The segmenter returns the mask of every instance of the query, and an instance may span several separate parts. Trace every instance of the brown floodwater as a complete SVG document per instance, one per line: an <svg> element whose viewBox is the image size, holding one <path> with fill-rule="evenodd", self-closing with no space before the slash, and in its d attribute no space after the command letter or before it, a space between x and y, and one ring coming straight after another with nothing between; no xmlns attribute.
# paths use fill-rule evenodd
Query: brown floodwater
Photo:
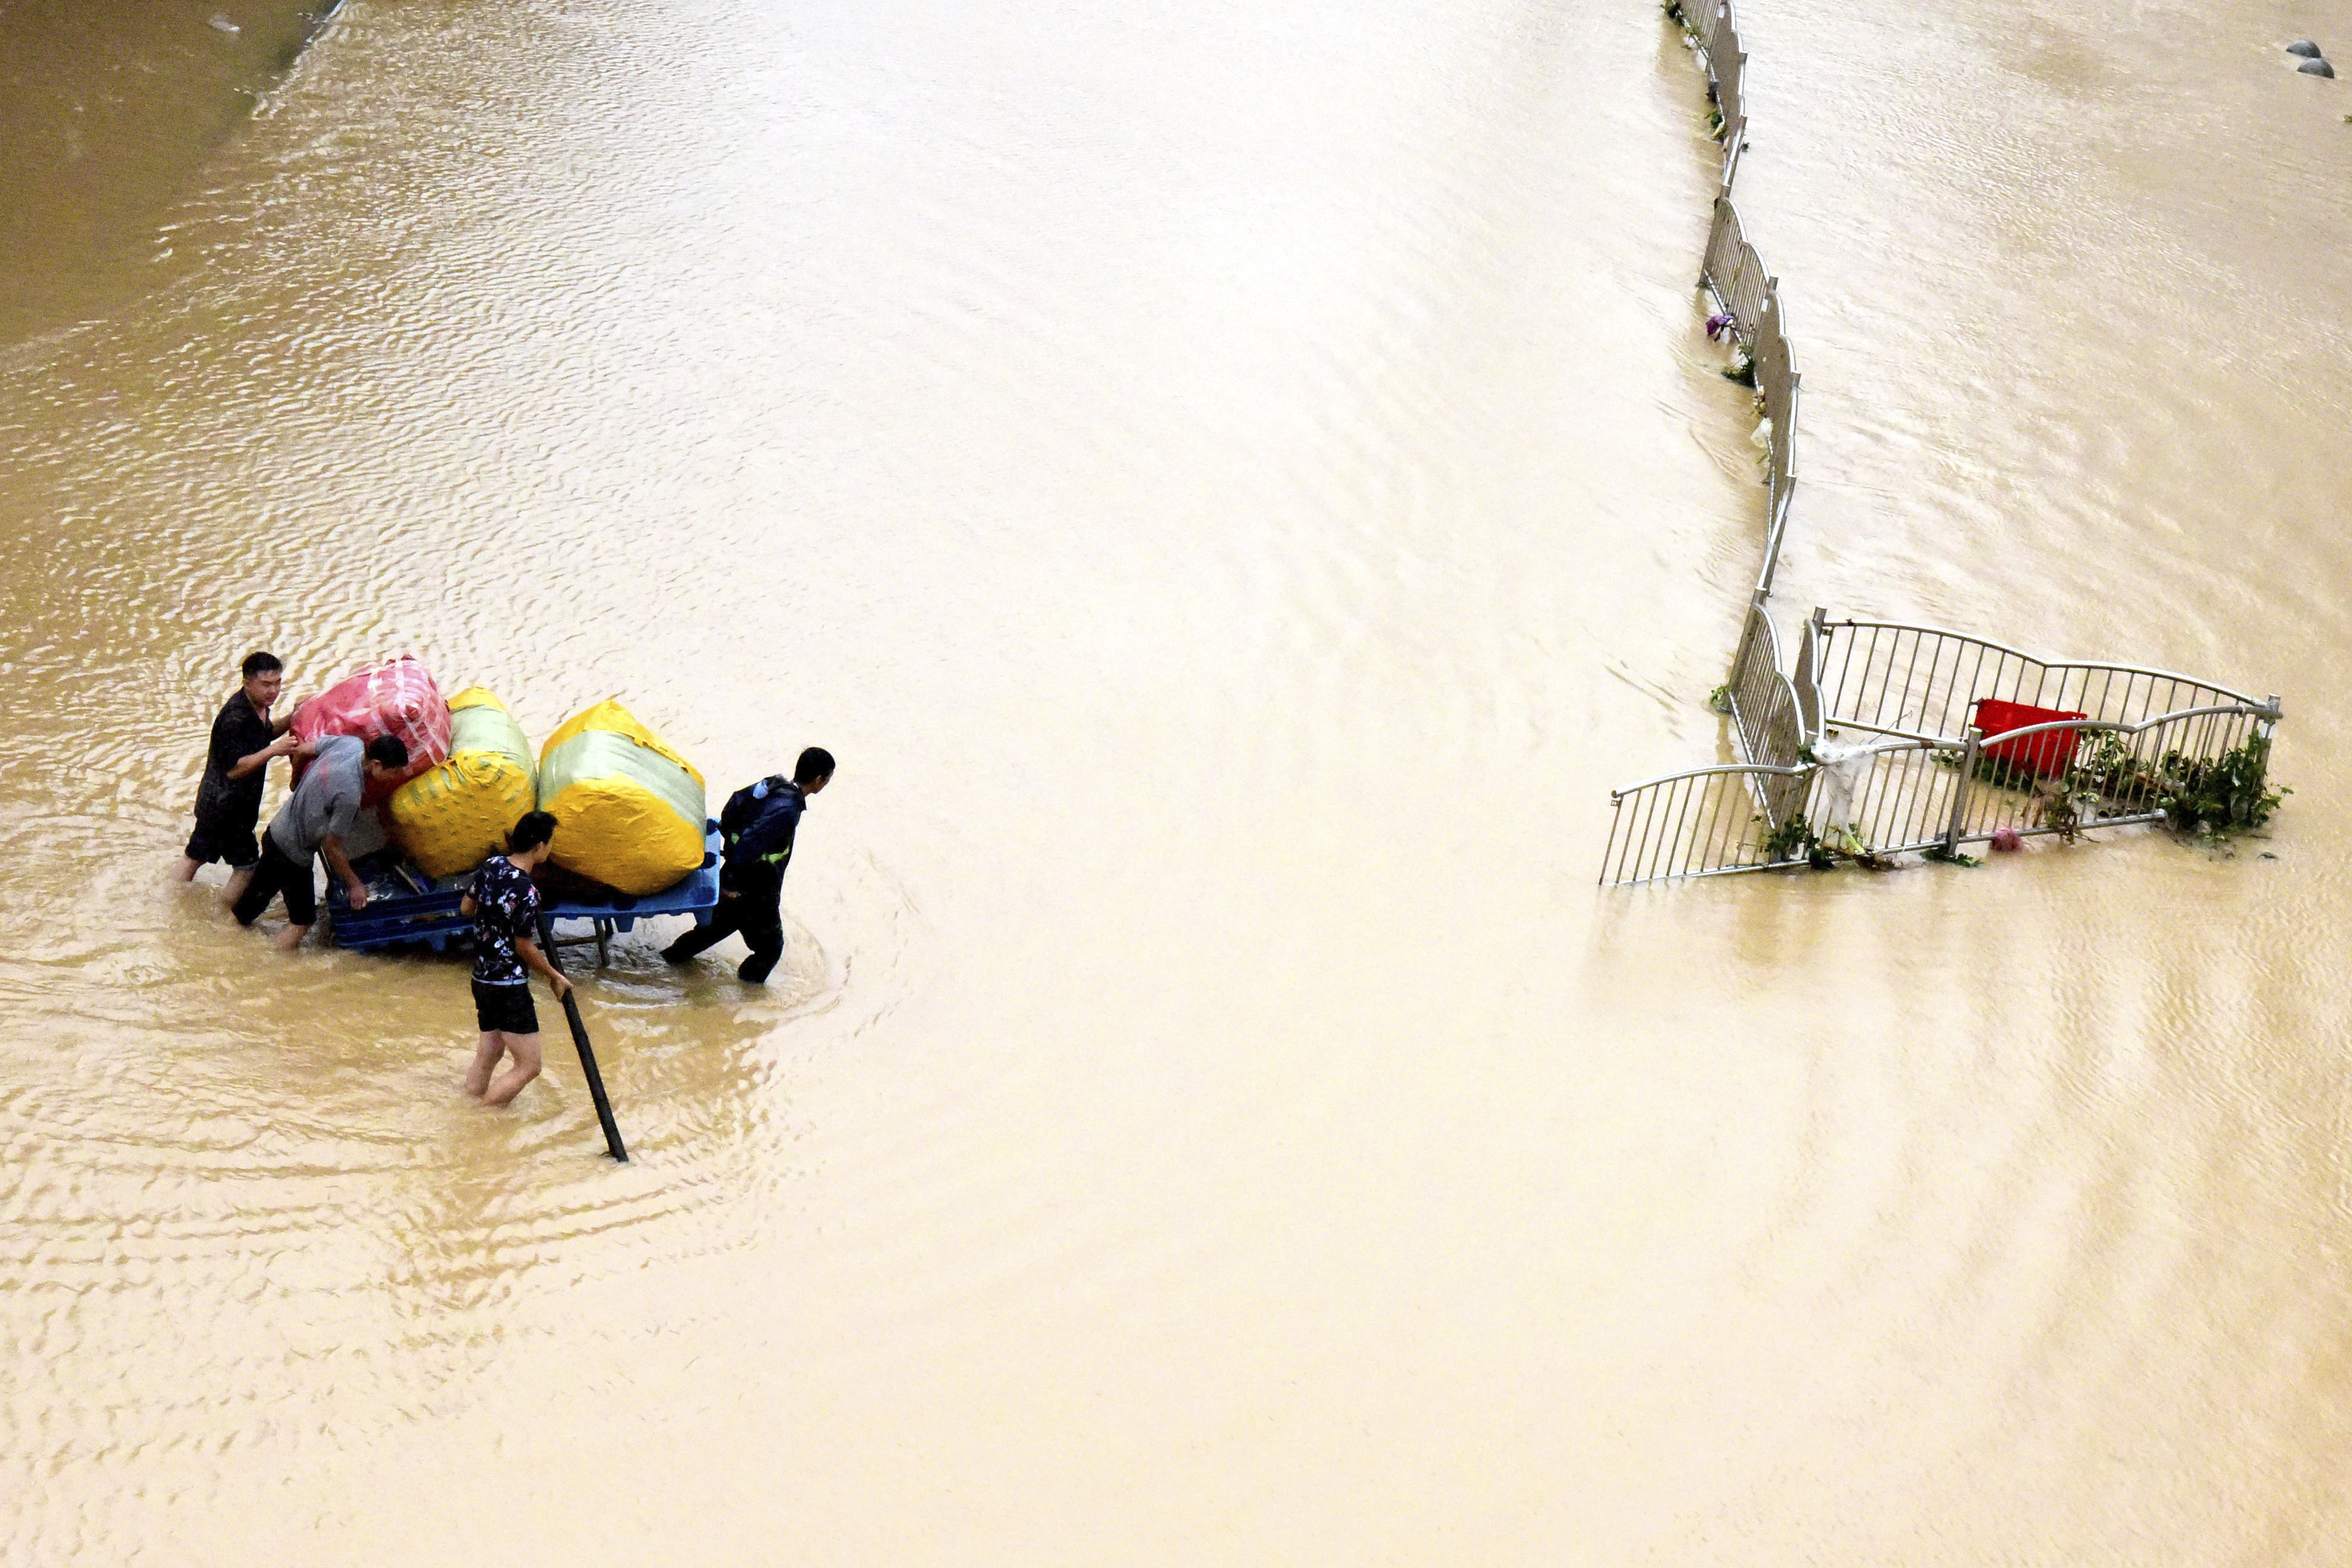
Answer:
<svg viewBox="0 0 2352 1568"><path fill-rule="evenodd" d="M2352 1554L2352 1093L2347 1088L2352 644L2352 342L2337 316L2352 242L2352 92L2288 70L2278 44L2306 31L2352 60L2352 16L2313 0L1902 10L1835 0L1748 0L1752 131L1738 199L1782 286L1806 385L1786 604L1930 620L2042 651L2152 662L2286 699L2275 769L2296 790L2268 839L2225 849L2137 832L1958 868L1595 890L1609 787L1723 754L1712 712L1759 542L1757 454L1692 289L1714 180L1694 70L1651 4L1109 5L353 0L280 72L295 11L160 5L74 34L74 7L9 7L10 138L0 375L0 1557L13 1563L2338 1563ZM568 1051L503 1115L461 1096L472 1016L457 962L270 952L167 878L210 717L252 645L278 650L298 694L395 649L501 694L533 734L614 693L728 789L824 743L842 768L803 827L777 985L664 967L643 927L582 990L635 1162L609 1164Z"/></svg>

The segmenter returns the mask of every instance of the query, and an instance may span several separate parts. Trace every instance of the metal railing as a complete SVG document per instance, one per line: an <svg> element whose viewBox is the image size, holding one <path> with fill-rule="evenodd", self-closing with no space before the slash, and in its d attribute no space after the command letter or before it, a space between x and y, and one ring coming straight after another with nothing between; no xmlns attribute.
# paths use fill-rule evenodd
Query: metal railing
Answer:
<svg viewBox="0 0 2352 1568"><path fill-rule="evenodd" d="M1750 761L1678 772L1612 793L1612 824L1601 880L1607 884L1786 866L1825 852L1881 863L1906 853L1953 852L2008 828L2021 837L2158 821L2196 779L2241 753L2263 775L2281 706L2164 673L2089 662L2048 662L1956 633L1867 622L1831 622L1819 610L1806 624L1794 680L1778 670L1777 639L1759 597L1751 606L1728 695L1735 745ZM1974 715L1987 699L2046 712L2075 698L2083 705L1990 735L1973 723L1940 731L1941 715ZM1872 659L1853 664L1854 631L1909 633L1899 644L1882 634ZM1987 651L1985 662L1963 661L1975 684L1953 680L1950 650L1960 644ZM1818 685L1811 674L1843 633L1849 658ZM1927 694L1930 711L1907 710L1893 693ZM1919 662L1885 658L1890 648L1916 649ZM2198 701L2150 712L2177 692ZM1857 693L1872 717L1845 711ZM1736 807L1725 778L1739 782ZM1913 723L1883 723L1894 712Z"/></svg>
<svg viewBox="0 0 2352 1568"><path fill-rule="evenodd" d="M1665 776L1614 792L1603 884L1767 869L1831 853L1877 862L1902 853L1956 851L2003 830L2072 836L2086 828L2156 821L2194 778L2229 763L2251 767L2259 794L2281 706L2181 674L2102 661L2046 660L1966 633L1886 622L1832 621L1818 608L1803 625L1795 666L1786 665L1769 607L1797 479L1794 446L1801 381L1790 345L1778 283L1748 237L1730 196L1747 127L1745 54L1728 0L1683 0L1673 12L1700 54L1726 153L1698 282L1717 306L1709 334L1727 329L1750 370L1763 423L1767 494L1764 554L1724 694L1736 762ZM1987 737L1979 720L1995 716L2007 731Z"/></svg>
<svg viewBox="0 0 2352 1568"><path fill-rule="evenodd" d="M1759 591L1751 601L1726 697L1739 752L1746 762L1773 767L1793 767L1800 762L1807 734L1797 693L1788 676L1782 673L1778 635Z"/></svg>
<svg viewBox="0 0 2352 1568"><path fill-rule="evenodd" d="M1746 240L1738 213L1728 195L1718 195L1699 281L1710 295L1748 365L1765 423L1768 538L1756 591L1768 595L1772 588L1796 476L1794 452L1801 375L1795 367L1778 287L1754 246Z"/></svg>
<svg viewBox="0 0 2352 1568"><path fill-rule="evenodd" d="M1777 280L1768 273L1758 251L1748 242L1738 212L1727 194L1717 195L1699 281L1712 291L1724 312L1729 314L1745 344L1764 315L1768 300L1777 292Z"/></svg>
<svg viewBox="0 0 2352 1568"><path fill-rule="evenodd" d="M1831 621L1817 608L1809 624L1810 641L1817 652L1813 677L1832 724L1882 733L1953 737L1967 729L1975 705L1989 699L2043 709L2076 711L2099 723L2135 725L2158 714L2229 703L2258 710L2276 705L2204 681L2165 671L2099 661L2047 661L1989 640L1927 627L1884 622Z"/></svg>
<svg viewBox="0 0 2352 1568"><path fill-rule="evenodd" d="M1972 727L1959 740L1901 737L1882 740L1821 767L1825 777L1845 768L1856 782L1843 800L1816 789L1814 826L1846 830L1844 841L1881 857L1927 851L1957 852L1962 844L1987 841L2004 828L2022 837L2053 832L2071 837L2090 829L2159 821L2197 775L2252 741L2266 754L2275 709L2233 702L2153 715L2131 725L2071 718L2020 726L1990 736ZM2031 760L2038 737L2046 748L2037 766Z"/></svg>
<svg viewBox="0 0 2352 1568"><path fill-rule="evenodd" d="M1717 133L1726 147L1719 182L1727 193L1734 179L1747 121L1744 85L1746 61L1728 0L1681 0L1676 15L1698 48L1720 125Z"/></svg>
<svg viewBox="0 0 2352 1568"><path fill-rule="evenodd" d="M1810 787L1813 770L1803 767L1782 768L1736 764L1690 770L1612 791L1612 829L1601 880L1606 885L1762 870L1782 862L1770 847L1773 830L1767 800L1775 796L1786 804L1784 821Z"/></svg>
<svg viewBox="0 0 2352 1568"><path fill-rule="evenodd" d="M2263 771L2277 710L2232 703L2155 715L2133 726L2076 719L2045 721L1988 737L1974 727L1958 740L1891 736L1822 760L1807 747L1807 760L1794 767L1735 764L1687 770L1612 792L1612 824L1600 879L1603 885L1771 869L1838 856L1880 864L1908 853L1953 853L2009 830L2020 838L2163 821L2199 773L2251 743ZM2059 758L2041 772L2002 759L2039 737L2055 736L2063 745Z"/></svg>

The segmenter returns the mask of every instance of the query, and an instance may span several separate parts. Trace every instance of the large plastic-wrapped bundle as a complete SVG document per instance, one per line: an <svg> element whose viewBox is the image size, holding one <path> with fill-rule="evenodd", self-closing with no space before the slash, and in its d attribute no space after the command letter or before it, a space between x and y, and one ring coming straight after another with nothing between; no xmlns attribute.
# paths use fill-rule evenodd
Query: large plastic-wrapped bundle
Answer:
<svg viewBox="0 0 2352 1568"><path fill-rule="evenodd" d="M536 769L524 731L491 692L477 685L449 698L451 737L447 759L396 789L383 810L406 854L427 874L437 878L470 870L505 847L509 832L520 817L536 808Z"/></svg>
<svg viewBox="0 0 2352 1568"><path fill-rule="evenodd" d="M398 785L436 767L449 757L451 735L451 713L429 673L416 657L404 654L362 668L322 694L301 704L293 713L289 728L299 739L314 740L324 735L349 735L368 740L385 734L396 735L408 747L410 762L399 778L381 785L371 781L364 799L371 805L383 800Z"/></svg>
<svg viewBox="0 0 2352 1568"><path fill-rule="evenodd" d="M574 716L551 734L541 755L539 805L558 819L551 855L556 865L631 894L646 895L668 888L700 865L705 852L705 797L703 778L688 761L650 732L616 701L607 699Z"/></svg>

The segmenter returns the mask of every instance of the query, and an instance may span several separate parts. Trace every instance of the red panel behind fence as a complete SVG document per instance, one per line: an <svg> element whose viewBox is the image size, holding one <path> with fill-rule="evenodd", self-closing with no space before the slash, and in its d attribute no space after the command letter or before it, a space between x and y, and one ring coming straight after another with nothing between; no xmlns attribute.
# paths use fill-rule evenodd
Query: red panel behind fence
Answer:
<svg viewBox="0 0 2352 1568"><path fill-rule="evenodd" d="M2004 742L1985 744L1982 755L2040 777L2062 773L2072 760L2080 733L2072 727L2046 731ZM1989 737L2040 724L2088 718L2085 713L2039 707L1988 698L1974 702L1976 727Z"/></svg>

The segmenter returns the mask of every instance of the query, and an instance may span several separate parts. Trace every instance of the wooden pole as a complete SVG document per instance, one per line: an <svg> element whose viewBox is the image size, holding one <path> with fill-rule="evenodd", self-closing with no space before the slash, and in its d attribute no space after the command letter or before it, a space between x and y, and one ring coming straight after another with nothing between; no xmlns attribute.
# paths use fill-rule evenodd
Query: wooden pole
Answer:
<svg viewBox="0 0 2352 1568"><path fill-rule="evenodd" d="M628 1158L574 994L568 990L561 999L611 1156L625 1164ZM563 968L550 917L541 913L538 925L541 948L551 966L562 974Z"/></svg>

